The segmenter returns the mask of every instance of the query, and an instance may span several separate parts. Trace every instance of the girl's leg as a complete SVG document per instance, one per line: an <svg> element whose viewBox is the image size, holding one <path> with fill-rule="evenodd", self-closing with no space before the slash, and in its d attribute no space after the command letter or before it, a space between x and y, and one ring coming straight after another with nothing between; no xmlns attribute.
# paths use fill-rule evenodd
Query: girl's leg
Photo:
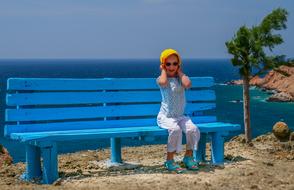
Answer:
<svg viewBox="0 0 294 190"><path fill-rule="evenodd" d="M174 160L174 155L176 152L180 152L182 147L182 131L180 127L178 126L177 121L176 119L172 118L168 118L163 115L161 115L159 114L157 118L157 122L160 127L163 128L168 129L169 137L168 135L167 152L167 159L164 165L169 171L173 171L177 173L181 173L186 170L185 169L180 167Z"/></svg>
<svg viewBox="0 0 294 190"><path fill-rule="evenodd" d="M177 152L173 151L175 152L167 152L167 160L173 160L174 158L174 154Z"/></svg>
<svg viewBox="0 0 294 190"><path fill-rule="evenodd" d="M182 129L186 135L186 142L187 140L186 148L186 152L184 157L183 162L186 168L187 168L190 170L198 170L198 164L195 160L193 156L193 150L196 150L198 145L198 141L200 140L200 132L196 125L193 123L189 117L184 117L180 120L179 124Z"/></svg>
<svg viewBox="0 0 294 190"><path fill-rule="evenodd" d="M189 148L186 144L186 149L185 156L190 156L188 157L193 156L193 150L189 149L190 147Z"/></svg>
<svg viewBox="0 0 294 190"><path fill-rule="evenodd" d="M196 150L198 145L198 143L200 139L200 132L197 126L193 123L189 117L184 117L179 121L179 125L183 131L186 135L186 151L185 156L193 156L193 150Z"/></svg>
<svg viewBox="0 0 294 190"><path fill-rule="evenodd" d="M168 134L167 150L168 154L167 155L168 158L173 158L174 154L180 152L182 149L182 130L178 124L177 120L173 118L168 118L163 115L161 115L159 114L157 118L157 122L159 126L160 127L168 130L169 136Z"/></svg>

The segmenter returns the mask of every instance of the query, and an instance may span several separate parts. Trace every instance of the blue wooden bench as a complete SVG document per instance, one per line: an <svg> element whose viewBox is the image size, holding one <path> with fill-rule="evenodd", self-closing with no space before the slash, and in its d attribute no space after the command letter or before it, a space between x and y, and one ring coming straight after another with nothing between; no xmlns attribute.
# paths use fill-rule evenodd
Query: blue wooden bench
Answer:
<svg viewBox="0 0 294 190"><path fill-rule="evenodd" d="M156 123L156 117L159 111L161 99L161 94L154 78L120 78L86 79L44 78L11 78L7 80L6 112L4 133L7 138L25 143L26 149L26 170L23 177L26 181L35 178L42 178L43 183L53 183L58 177L58 155L56 142L63 141L84 140L104 138L110 138L111 148L111 162L122 162L121 153L121 137L135 137L139 136L143 139L149 139L155 136L168 134L166 130L158 127ZM198 126L201 132L201 137L198 149L194 155L197 160L201 161L205 160L206 139L211 139L212 151L212 163L217 164L223 163L224 155L224 137L231 131L240 130L240 125L218 122L213 112L215 105L215 94L213 88L214 82L212 77L191 77L193 87L186 92L187 103L186 112ZM208 134L212 138L206 138Z"/></svg>

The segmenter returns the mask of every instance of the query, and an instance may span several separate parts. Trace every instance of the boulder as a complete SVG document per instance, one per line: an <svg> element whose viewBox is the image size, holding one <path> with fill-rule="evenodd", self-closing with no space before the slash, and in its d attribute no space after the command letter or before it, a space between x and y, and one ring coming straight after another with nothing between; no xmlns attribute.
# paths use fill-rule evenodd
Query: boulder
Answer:
<svg viewBox="0 0 294 190"><path fill-rule="evenodd" d="M290 134L290 130L286 123L282 122L277 122L273 127L272 131L273 131L274 136L281 141L288 141L289 139Z"/></svg>
<svg viewBox="0 0 294 190"><path fill-rule="evenodd" d="M0 168L2 168L2 166L7 165L11 165L13 162L13 160L6 148L2 147L4 146L0 144Z"/></svg>
<svg viewBox="0 0 294 190"><path fill-rule="evenodd" d="M243 84L243 80L233 80L231 81L230 81L226 84L231 85L242 85Z"/></svg>
<svg viewBox="0 0 294 190"><path fill-rule="evenodd" d="M267 99L267 101L272 102L288 102L293 101L293 97L289 94L285 92L279 92L281 93L277 93L271 96Z"/></svg>

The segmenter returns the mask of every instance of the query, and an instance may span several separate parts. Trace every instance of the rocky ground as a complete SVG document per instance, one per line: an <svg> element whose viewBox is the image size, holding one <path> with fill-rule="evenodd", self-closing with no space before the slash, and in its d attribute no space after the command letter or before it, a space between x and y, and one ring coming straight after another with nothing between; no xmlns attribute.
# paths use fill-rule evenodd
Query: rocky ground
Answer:
<svg viewBox="0 0 294 190"><path fill-rule="evenodd" d="M136 164L130 164L128 169L122 169L118 167L110 168L105 167L105 162L109 157L109 149L93 151L86 151L68 154L59 155L59 171L60 179L56 181L53 185L45 185L23 182L18 179L25 169L24 163L3 166L0 170L0 189L81 189L154 189L229 189L294 189L294 141L280 142L271 134L256 137L250 145L246 144L243 136L237 136L225 144L225 155L226 161L223 167L217 166L213 166L208 163L202 163L199 172L187 172L184 174L178 174L170 173L162 166L164 161L166 145L158 145L135 147L129 147L123 148L123 157L125 161ZM179 163L182 154L177 156ZM209 158L209 144L208 147L208 160Z"/></svg>

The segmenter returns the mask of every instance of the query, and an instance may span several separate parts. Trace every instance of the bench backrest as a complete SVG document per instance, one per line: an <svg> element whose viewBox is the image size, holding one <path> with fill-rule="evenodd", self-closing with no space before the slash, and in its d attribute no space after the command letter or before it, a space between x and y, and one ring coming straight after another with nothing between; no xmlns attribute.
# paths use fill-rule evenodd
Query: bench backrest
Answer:
<svg viewBox="0 0 294 190"><path fill-rule="evenodd" d="M156 125L156 117L160 109L161 95L157 84L155 78L119 78L85 79L53 78L10 78L7 82L7 89L6 102L7 106L5 119L6 123L4 132L6 136L15 132L53 131L60 130L73 130L116 127L133 127ZM186 113L199 123L208 122L212 122L216 120L216 116L203 114L207 111L215 109L215 95L214 90L210 89L214 84L213 77L191 77L192 84L192 88L186 91L186 98L187 102Z"/></svg>

